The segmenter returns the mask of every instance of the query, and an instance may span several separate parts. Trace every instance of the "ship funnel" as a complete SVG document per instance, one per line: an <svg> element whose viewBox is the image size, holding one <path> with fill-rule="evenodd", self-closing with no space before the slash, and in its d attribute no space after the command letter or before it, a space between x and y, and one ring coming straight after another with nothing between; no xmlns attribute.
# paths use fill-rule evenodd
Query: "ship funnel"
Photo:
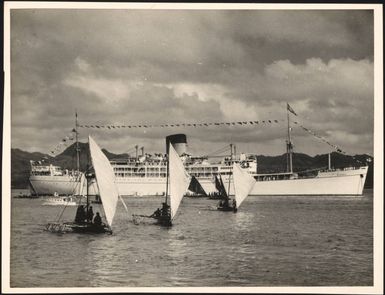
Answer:
<svg viewBox="0 0 385 295"><path fill-rule="evenodd" d="M175 150L178 154L180 156L185 153L186 153L187 149L187 142L186 135L184 134L173 134L175 135L170 135L166 137L166 151L168 155L169 143L171 143L172 144Z"/></svg>

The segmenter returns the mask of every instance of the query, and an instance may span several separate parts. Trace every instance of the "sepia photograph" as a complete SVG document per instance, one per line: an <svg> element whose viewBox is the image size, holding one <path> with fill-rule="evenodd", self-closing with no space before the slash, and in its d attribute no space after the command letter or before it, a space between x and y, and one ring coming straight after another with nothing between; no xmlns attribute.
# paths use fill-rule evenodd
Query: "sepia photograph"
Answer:
<svg viewBox="0 0 385 295"><path fill-rule="evenodd" d="M4 74L2 178L2 293L159 292L234 293L287 293L381 294L383 290L383 64L382 4L276 4L52 2L10 2L4 3Z"/></svg>

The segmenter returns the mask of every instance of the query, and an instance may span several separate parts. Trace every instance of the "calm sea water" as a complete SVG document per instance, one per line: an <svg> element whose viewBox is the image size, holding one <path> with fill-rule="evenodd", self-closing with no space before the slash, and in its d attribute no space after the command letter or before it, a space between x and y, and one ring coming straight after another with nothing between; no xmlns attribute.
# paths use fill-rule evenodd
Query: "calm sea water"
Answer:
<svg viewBox="0 0 385 295"><path fill-rule="evenodd" d="M44 198L32 199L12 198L11 233L11 287L128 287L175 286L182 287L229 286L373 286L373 193L365 190L363 197L301 196L296 197L274 196L249 196L236 213L214 211L209 208L216 205L216 200L184 198L172 228L166 228L142 222L136 226L132 221L132 214L150 214L161 204L161 197L125 198L129 213L125 211L123 205L119 202L113 226L114 233L110 235L55 234L44 231L44 224L56 220L63 208L56 206L43 206ZM63 214L64 220L70 221L74 218L76 207L68 207Z"/></svg>

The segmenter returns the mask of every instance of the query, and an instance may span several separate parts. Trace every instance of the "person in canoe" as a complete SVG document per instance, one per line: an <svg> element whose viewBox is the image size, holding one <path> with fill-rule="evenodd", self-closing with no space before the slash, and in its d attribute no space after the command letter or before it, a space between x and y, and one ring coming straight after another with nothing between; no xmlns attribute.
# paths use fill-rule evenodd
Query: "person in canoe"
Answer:
<svg viewBox="0 0 385 295"><path fill-rule="evenodd" d="M171 216L170 207L165 201L164 203L162 203L161 215L162 217Z"/></svg>
<svg viewBox="0 0 385 295"><path fill-rule="evenodd" d="M92 222L94 214L93 211L92 206L90 206L87 213L87 218L88 222Z"/></svg>
<svg viewBox="0 0 385 295"><path fill-rule="evenodd" d="M102 226L102 220L100 215L99 212L97 212L95 217L93 221L93 224L97 226Z"/></svg>
<svg viewBox="0 0 385 295"><path fill-rule="evenodd" d="M83 205L79 205L77 209L76 215L75 218L75 223L84 223L84 222L86 218L86 213Z"/></svg>
<svg viewBox="0 0 385 295"><path fill-rule="evenodd" d="M156 210L150 217L155 218L159 218L161 215L161 211L158 207Z"/></svg>

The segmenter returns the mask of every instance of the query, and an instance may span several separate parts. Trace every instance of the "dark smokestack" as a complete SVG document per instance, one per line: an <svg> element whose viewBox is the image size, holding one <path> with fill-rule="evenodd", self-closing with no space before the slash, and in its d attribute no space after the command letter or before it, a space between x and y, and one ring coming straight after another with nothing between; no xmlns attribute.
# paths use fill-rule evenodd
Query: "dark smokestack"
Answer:
<svg viewBox="0 0 385 295"><path fill-rule="evenodd" d="M186 153L187 141L186 135L184 134L173 134L175 135L170 135L166 137L166 152L168 155L169 151L169 143L171 143L178 154L180 156L185 153Z"/></svg>

